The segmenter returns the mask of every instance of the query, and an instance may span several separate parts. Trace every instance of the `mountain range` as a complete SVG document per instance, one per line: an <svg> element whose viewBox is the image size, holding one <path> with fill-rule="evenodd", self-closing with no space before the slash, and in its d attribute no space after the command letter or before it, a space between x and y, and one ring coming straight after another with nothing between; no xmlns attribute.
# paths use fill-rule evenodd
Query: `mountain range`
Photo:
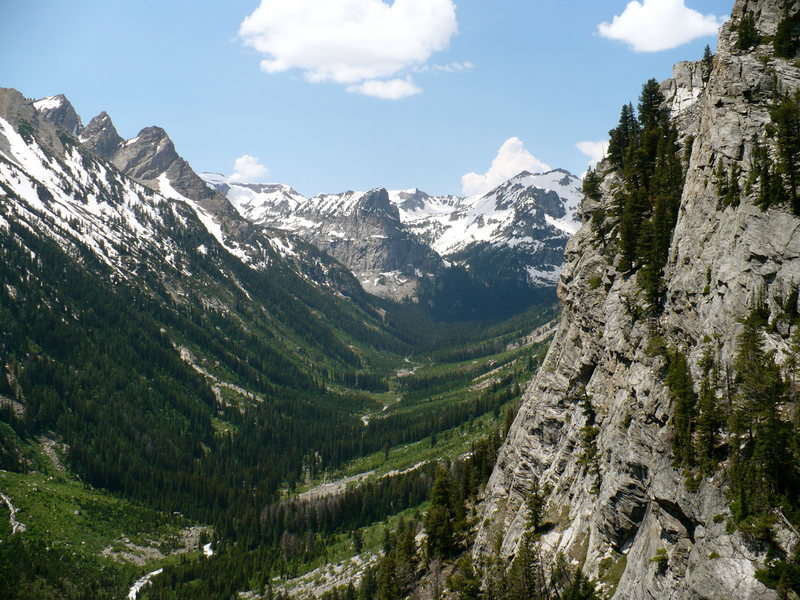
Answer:
<svg viewBox="0 0 800 600"><path fill-rule="evenodd" d="M367 291L389 298L417 300L421 284L431 282L452 266L464 268L475 278L488 286L501 285L514 289L553 287L557 281L565 242L579 227L578 205L582 196L580 180L562 169L541 174L521 173L485 195L467 198L454 196L433 197L418 189L395 191L380 189L305 197L286 185L237 183L218 174L204 173L200 175L213 189L224 193L241 214L251 222L296 233L350 268Z"/></svg>
<svg viewBox="0 0 800 600"><path fill-rule="evenodd" d="M73 137L78 147L108 162L122 174L169 200L188 204L212 236L227 250L247 264L266 266L276 252L303 274L324 285L331 285L323 273L336 262L350 270L365 291L387 298L425 304L440 316L476 318L494 305L507 314L536 301L556 285L565 244L578 225L581 180L561 169L541 174L521 173L483 196L468 198L452 196L432 197L419 190L352 192L319 195L308 199L284 184L242 184L214 174L197 175L179 154L165 131L157 127L144 128L134 139L122 140L105 111L91 120L86 128L66 97L56 96L29 103L39 119ZM307 255L314 246L327 257ZM500 288L514 294L497 294Z"/></svg>

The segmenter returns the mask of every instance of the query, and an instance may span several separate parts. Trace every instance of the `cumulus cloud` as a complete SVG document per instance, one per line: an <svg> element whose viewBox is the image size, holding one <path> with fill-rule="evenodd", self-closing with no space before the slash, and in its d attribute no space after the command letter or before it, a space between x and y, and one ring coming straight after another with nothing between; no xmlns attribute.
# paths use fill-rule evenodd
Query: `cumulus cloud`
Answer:
<svg viewBox="0 0 800 600"><path fill-rule="evenodd" d="M725 19L712 14L705 15L685 5L685 0L643 0L643 2L630 1L622 14L614 17L611 23L603 22L598 27L599 34L606 38L627 43L637 52L656 52L671 49L701 37L715 35Z"/></svg>
<svg viewBox="0 0 800 600"><path fill-rule="evenodd" d="M586 141L582 141L575 144L578 150L590 158L589 167L594 168L600 160L602 160L606 155L608 145L608 141L600 141L596 142Z"/></svg>
<svg viewBox="0 0 800 600"><path fill-rule="evenodd" d="M416 85L409 76L404 79L380 80L370 80L349 86L346 91L357 93L382 99L397 100L418 94L423 91Z"/></svg>
<svg viewBox="0 0 800 600"><path fill-rule="evenodd" d="M514 137L509 139L502 145L488 170L485 174L471 173L465 174L462 178L462 190L465 195L469 196L485 194L502 183L524 171L535 172L543 172L551 170L550 166L541 161L524 148L524 144L519 138Z"/></svg>
<svg viewBox="0 0 800 600"><path fill-rule="evenodd" d="M230 181L238 183L257 183L268 174L268 168L262 164L258 158L245 154L234 161L234 173L229 177Z"/></svg>
<svg viewBox="0 0 800 600"><path fill-rule="evenodd" d="M391 99L406 97L422 91L408 78L397 78L402 72L424 65L432 55L447 48L452 37L458 33L454 0L395 0L390 4L377 0L262 0L259 7L241 23L239 34L244 43L264 56L260 66L266 73L279 73L299 69L308 82L333 82L349 86L349 91Z"/></svg>

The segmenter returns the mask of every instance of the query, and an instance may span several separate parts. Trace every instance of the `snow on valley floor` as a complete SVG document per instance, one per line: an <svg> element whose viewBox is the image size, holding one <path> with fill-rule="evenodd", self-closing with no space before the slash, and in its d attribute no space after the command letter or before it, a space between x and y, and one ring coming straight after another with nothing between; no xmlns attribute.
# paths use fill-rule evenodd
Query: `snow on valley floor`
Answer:
<svg viewBox="0 0 800 600"><path fill-rule="evenodd" d="M24 523L17 521L16 517L18 510L12 503L10 498L4 493L0 492L0 497L6 505L9 511L9 520L12 530L12 535L13 535L19 532L23 532L27 529Z"/></svg>
<svg viewBox="0 0 800 600"><path fill-rule="evenodd" d="M159 569L147 574L135 582L129 591L127 596L127 600L136 600L140 591L147 585L151 584L151 579L159 574L163 572L163 568L159 568Z"/></svg>

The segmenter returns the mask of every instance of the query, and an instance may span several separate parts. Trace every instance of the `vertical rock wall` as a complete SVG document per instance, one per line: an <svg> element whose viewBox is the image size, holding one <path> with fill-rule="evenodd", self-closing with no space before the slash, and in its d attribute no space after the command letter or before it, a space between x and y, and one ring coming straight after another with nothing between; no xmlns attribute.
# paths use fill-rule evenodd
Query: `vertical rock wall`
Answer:
<svg viewBox="0 0 800 600"><path fill-rule="evenodd" d="M724 470L700 482L697 490L687 490L683 475L672 466L672 406L663 381L663 358L651 350L655 335L687 354L698 381L697 361L711 345L723 363L731 364L741 323L758 293L765 289L773 314L779 311L774 298L800 282L800 220L785 209L760 210L744 195L739 207L721 208L713 174L720 160L726 169L734 162L742 168L742 190L748 174L755 139L775 147L765 133L775 81L784 92L800 88L800 71L793 62L773 57L771 43L745 53L735 50L736 37L730 22L723 27L712 70L705 77L698 63L679 63L674 78L661 86L685 144L691 144L691 158L667 270L667 304L658 322L641 316L642 298L636 279L614 270L618 261L613 244L606 244L590 217L597 209L608 209L618 177L607 172L600 202L585 199L582 209L585 224L569 243L559 289L563 312L554 342L539 373L531 383L487 487L475 549L478 560L498 546L503 554L513 556L525 526L525 502L535 479L551 489L546 518L557 526L543 537L543 548L552 555L563 552L620 599L670 598L737 599L776 598L753 576L766 558L737 532L729 535L726 524L729 514ZM580 402L588 394L597 413L597 477L580 461L582 432L587 420ZM781 2L737 1L732 18L752 10L762 35L773 35L782 14ZM782 357L787 350L789 330L772 333L767 343ZM777 536L787 548L795 543L792 532L782 531ZM658 553L665 555L664 569L652 560Z"/></svg>

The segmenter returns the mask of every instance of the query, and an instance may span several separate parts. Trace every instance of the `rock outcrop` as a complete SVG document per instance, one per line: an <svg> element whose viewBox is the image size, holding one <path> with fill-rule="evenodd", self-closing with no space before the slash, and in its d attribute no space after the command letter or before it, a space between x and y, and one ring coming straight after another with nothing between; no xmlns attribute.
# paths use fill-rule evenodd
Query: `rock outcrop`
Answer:
<svg viewBox="0 0 800 600"><path fill-rule="evenodd" d="M376 189L366 193L350 193L319 198L318 202L308 202L300 206L291 218L299 226L293 230L322 250L349 267L360 281L365 290L399 299L416 296L419 279L427 277L432 278L441 273L445 266L443 260L431 249L403 226L397 206L391 203L386 189Z"/></svg>
<svg viewBox="0 0 800 600"><path fill-rule="evenodd" d="M782 311L776 300L800 282L800 220L785 207L762 210L753 205L754 193L743 193L739 206L722 207L714 176L717 165L741 167L740 188L745 190L756 140L775 151L775 140L769 137L769 108L776 80L783 92L800 89L800 70L793 61L776 58L768 42L747 51L736 50L734 25L747 10L753 13L762 36L774 35L783 10L782 3L739 0L734 8L732 21L722 27L718 52L706 77L699 62L676 66L675 79L662 85L672 116L691 155L678 219L665 272L666 304L658 320L645 317L637 277L617 272L614 244L605 244L591 217L597 210L609 208L618 178L605 164L602 200L583 200L583 226L568 244L559 289L563 315L547 358L528 389L488 485L474 553L477 560L499 547L504 555L514 555L525 526L525 501L535 483L549 490L547 519L556 527L543 536L543 547L551 557L564 552L618 599L765 599L778 597L755 578L755 571L766 563L765 552L726 526L730 515L724 467L688 490L684 474L672 466L673 407L663 380L664 360L652 347L662 342L685 353L699 381L698 361L711 348L723 365L732 365L741 322L762 292L773 316ZM581 403L589 397L596 413L596 474L580 460L587 418ZM766 343L782 358L788 350L788 330L771 332ZM785 551L798 542L792 530L777 530L776 536Z"/></svg>
<svg viewBox="0 0 800 600"><path fill-rule="evenodd" d="M64 95L59 95L41 99L32 104L41 117L56 127L65 130L73 136L79 135L83 128L81 120L74 108Z"/></svg>
<svg viewBox="0 0 800 600"><path fill-rule="evenodd" d="M123 138L119 135L111 119L107 113L104 111L92 119L86 127L81 133L79 139L82 145L91 151L107 160L111 160L116 152L124 142Z"/></svg>

